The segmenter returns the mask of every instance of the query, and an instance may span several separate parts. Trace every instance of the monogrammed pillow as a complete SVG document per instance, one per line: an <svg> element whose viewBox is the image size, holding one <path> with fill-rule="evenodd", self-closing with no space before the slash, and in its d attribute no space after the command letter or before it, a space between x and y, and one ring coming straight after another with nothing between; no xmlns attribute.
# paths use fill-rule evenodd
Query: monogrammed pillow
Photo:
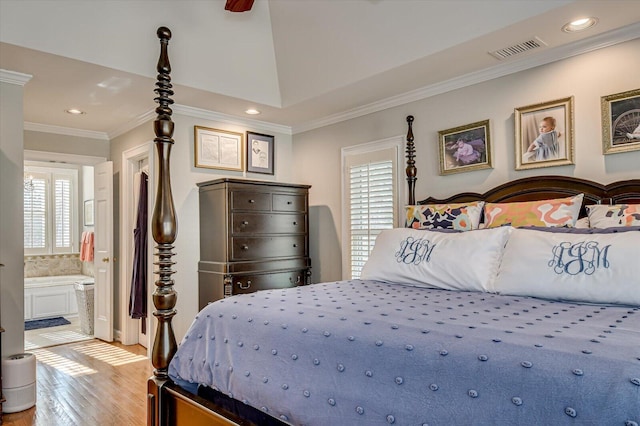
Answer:
<svg viewBox="0 0 640 426"><path fill-rule="evenodd" d="M493 289L497 293L512 295L541 297L550 299L602 303L640 305L640 232L596 233L592 234L547 232L523 228L513 230L508 240Z"/></svg>
<svg viewBox="0 0 640 426"><path fill-rule="evenodd" d="M453 233L398 228L384 231L378 235L372 252L362 271L361 278L367 279L454 290L485 291L490 288L497 272L502 253L510 231L510 226L492 229Z"/></svg>

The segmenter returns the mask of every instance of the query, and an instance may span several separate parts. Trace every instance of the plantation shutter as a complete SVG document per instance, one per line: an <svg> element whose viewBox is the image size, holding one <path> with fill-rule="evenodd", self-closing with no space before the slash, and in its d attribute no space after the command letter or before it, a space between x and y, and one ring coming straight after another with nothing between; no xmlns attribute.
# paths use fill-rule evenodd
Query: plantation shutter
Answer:
<svg viewBox="0 0 640 426"><path fill-rule="evenodd" d="M47 222L46 205L46 178L30 175L25 177L24 184L24 245L25 249L46 249Z"/></svg>
<svg viewBox="0 0 640 426"><path fill-rule="evenodd" d="M54 243L54 251L58 251L61 249L71 249L72 243L72 206L73 202L72 197L73 182L71 177L54 175L54 226L55 232Z"/></svg>
<svg viewBox="0 0 640 426"><path fill-rule="evenodd" d="M390 229L394 227L394 174L393 161L389 160L380 162L355 165L349 168L350 186L349 185L350 201L349 211L350 221L350 248L351 254L350 269L352 278L359 278L362 268L367 260L375 242L377 236L383 229Z"/></svg>

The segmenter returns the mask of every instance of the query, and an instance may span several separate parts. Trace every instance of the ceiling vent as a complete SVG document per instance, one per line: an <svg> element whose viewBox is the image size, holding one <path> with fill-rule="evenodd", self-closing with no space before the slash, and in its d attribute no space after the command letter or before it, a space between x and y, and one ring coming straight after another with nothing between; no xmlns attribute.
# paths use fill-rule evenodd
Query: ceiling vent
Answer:
<svg viewBox="0 0 640 426"><path fill-rule="evenodd" d="M490 54L499 60L503 60L532 50L541 48L547 46L547 44L537 37L535 37L527 41L520 43L504 48L495 51L489 52Z"/></svg>

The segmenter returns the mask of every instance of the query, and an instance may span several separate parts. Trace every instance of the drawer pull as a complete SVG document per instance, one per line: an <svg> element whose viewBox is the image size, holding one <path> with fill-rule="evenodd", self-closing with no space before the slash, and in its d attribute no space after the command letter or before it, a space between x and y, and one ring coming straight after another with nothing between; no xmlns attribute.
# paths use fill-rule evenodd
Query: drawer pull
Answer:
<svg viewBox="0 0 640 426"><path fill-rule="evenodd" d="M249 249L249 246L245 244L246 245L242 245L241 248L241 249L246 251L247 250Z"/></svg>
<svg viewBox="0 0 640 426"><path fill-rule="evenodd" d="M246 284L244 284L241 282L240 281L238 282L239 288L244 290L249 289L251 285L251 281L249 280L247 280Z"/></svg>
<svg viewBox="0 0 640 426"><path fill-rule="evenodd" d="M298 246L297 242L296 244L295 242L293 245L294 248L297 248Z"/></svg>
<svg viewBox="0 0 640 426"><path fill-rule="evenodd" d="M299 275L297 275L295 282L294 282L292 277L289 277L289 281L293 284L297 285L300 284L301 280L301 276Z"/></svg>
<svg viewBox="0 0 640 426"><path fill-rule="evenodd" d="M255 203L255 200L253 199L249 199L248 202L252 204L253 203Z"/></svg>
<svg viewBox="0 0 640 426"><path fill-rule="evenodd" d="M297 225L297 221L294 221L293 224L295 227Z"/></svg>
<svg viewBox="0 0 640 426"><path fill-rule="evenodd" d="M292 203L292 201L287 201L287 205L291 205Z"/></svg>
<svg viewBox="0 0 640 426"><path fill-rule="evenodd" d="M242 225L246 225L245 226L249 224L249 222L245 220L243 222L242 220Z"/></svg>

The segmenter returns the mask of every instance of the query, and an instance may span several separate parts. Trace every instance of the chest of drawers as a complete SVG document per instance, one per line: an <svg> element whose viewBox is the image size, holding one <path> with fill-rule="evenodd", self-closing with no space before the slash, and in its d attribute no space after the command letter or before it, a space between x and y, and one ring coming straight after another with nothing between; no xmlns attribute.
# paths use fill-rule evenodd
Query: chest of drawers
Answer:
<svg viewBox="0 0 640 426"><path fill-rule="evenodd" d="M198 267L199 285L199 309L203 308L207 303L232 295L265 289L289 287L308 284L310 267L308 232L308 191L311 186L235 179L218 179L199 183L200 259Z"/></svg>

